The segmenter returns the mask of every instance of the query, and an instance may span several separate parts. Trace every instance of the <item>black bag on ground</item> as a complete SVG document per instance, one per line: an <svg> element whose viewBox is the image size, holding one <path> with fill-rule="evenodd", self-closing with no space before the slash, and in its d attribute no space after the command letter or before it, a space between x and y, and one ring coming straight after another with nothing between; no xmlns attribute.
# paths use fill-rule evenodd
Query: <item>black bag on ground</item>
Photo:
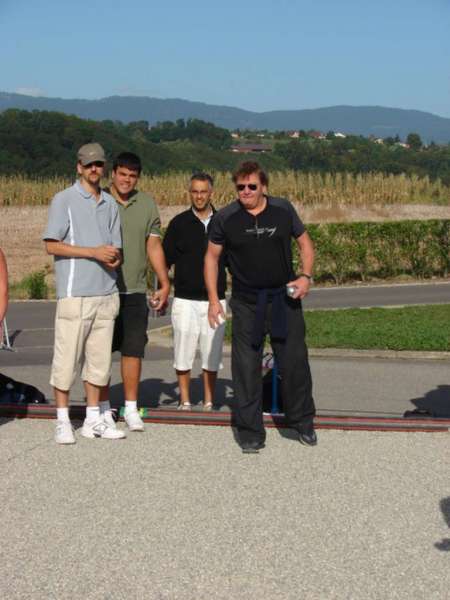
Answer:
<svg viewBox="0 0 450 600"><path fill-rule="evenodd" d="M272 409L272 379L273 369L269 369L263 377L263 412L267 413L271 413ZM283 414L283 403L281 391L281 378L278 374L277 381L277 394L278 412Z"/></svg>
<svg viewBox="0 0 450 600"><path fill-rule="evenodd" d="M34 386L21 382L15 381L15 380L0 373L0 404L45 404L47 401L43 393Z"/></svg>

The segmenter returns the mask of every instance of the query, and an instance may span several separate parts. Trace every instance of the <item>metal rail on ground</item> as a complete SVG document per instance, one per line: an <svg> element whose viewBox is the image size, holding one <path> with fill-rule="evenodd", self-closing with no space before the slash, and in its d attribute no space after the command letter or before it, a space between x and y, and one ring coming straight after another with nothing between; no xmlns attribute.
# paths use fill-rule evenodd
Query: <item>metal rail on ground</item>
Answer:
<svg viewBox="0 0 450 600"><path fill-rule="evenodd" d="M434 418L413 418L374 416L369 417L353 416L319 415L315 416L314 425L318 429L378 431L420 432L448 433L450 428L450 419ZM148 423L154 423L180 425L232 426L232 413L223 411L202 412L198 410L180 411L174 409L150 408L145 408L140 410L144 421ZM29 418L52 419L56 418L56 406L48 404L0 404L0 417L13 418ZM264 414L264 423L266 427L284 428L288 427L282 414ZM80 405L70 407L70 417L75 420L83 420L85 416L85 407Z"/></svg>

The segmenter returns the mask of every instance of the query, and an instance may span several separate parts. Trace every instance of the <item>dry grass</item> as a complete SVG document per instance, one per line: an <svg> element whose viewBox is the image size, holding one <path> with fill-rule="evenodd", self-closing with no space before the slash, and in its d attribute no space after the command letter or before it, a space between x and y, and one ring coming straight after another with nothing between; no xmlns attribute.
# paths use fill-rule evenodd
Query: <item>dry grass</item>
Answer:
<svg viewBox="0 0 450 600"><path fill-rule="evenodd" d="M433 182L427 177L399 175L384 175L379 173L354 175L347 173L330 174L306 173L288 171L271 173L271 194L289 198L293 203L298 202L304 207L327 207L337 209L341 207L370 207L375 205L426 204L435 204L448 205L450 197L450 189L438 180ZM68 178L55 178L30 180L21 176L4 177L0 178L0 206L32 206L47 205L55 193L71 184ZM167 206L188 204L187 184L190 175L182 172L155 176L142 175L139 188L152 194L160 206ZM229 173L215 173L215 204L220 207L230 202L235 196Z"/></svg>

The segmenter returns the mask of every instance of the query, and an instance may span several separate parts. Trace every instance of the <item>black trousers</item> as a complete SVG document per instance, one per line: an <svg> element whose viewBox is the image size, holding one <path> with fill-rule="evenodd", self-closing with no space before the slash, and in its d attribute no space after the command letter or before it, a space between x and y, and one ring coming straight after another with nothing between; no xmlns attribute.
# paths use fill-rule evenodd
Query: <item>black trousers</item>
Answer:
<svg viewBox="0 0 450 600"><path fill-rule="evenodd" d="M232 374L235 400L234 413L234 421L241 442L252 440L265 441L262 406L262 365L263 345L257 349L252 346L251 341L254 323L256 305L232 297L230 304L233 313L232 324ZM270 335L270 340L281 378L281 389L286 419L289 425L297 429L311 422L315 414L315 409L312 393L312 382L305 337L305 326L301 302L286 297L287 325L288 334L285 340L274 339L271 335L271 321L272 303L268 303L265 312L264 327L265 333Z"/></svg>

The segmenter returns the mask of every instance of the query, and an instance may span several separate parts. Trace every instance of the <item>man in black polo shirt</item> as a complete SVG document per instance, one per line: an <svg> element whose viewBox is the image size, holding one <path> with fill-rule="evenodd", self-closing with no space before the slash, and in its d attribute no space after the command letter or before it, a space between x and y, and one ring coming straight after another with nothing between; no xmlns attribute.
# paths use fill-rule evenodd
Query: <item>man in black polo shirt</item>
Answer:
<svg viewBox="0 0 450 600"><path fill-rule="evenodd" d="M233 175L239 199L218 212L214 218L209 237L208 251L205 257L205 279L209 297L208 315L211 327L216 327L223 317L223 311L218 300L217 287L218 262L223 252L227 254L227 264L232 276L232 374L236 401L235 420L243 452L258 452L265 442L262 407L262 385L261 364L265 333L269 333L281 377L281 387L286 418L289 424L298 431L300 443L312 446L317 443L313 422L315 410L312 394L312 383L305 338L305 330L301 300L309 292L314 256L313 243L289 200L267 196L268 178L257 162L244 162ZM301 256L303 272L296 276L292 269L291 238L296 240ZM293 289L289 298L286 285Z"/></svg>
<svg viewBox="0 0 450 600"><path fill-rule="evenodd" d="M203 408L210 411L213 407L214 395L217 372L221 365L222 350L225 327L225 316L226 308L225 299L226 279L223 260L218 261L217 300L224 317L215 329L210 328L208 320L208 298L203 275L204 256L207 248L210 224L214 211L211 202L213 183L211 176L205 173L198 173L191 176L190 187L191 208L173 218L168 226L163 245L168 267L175 265L174 298L171 311L174 336L174 367L176 371L180 392L180 410L187 410L191 408L189 389L191 372L197 346L200 345L204 390Z"/></svg>

